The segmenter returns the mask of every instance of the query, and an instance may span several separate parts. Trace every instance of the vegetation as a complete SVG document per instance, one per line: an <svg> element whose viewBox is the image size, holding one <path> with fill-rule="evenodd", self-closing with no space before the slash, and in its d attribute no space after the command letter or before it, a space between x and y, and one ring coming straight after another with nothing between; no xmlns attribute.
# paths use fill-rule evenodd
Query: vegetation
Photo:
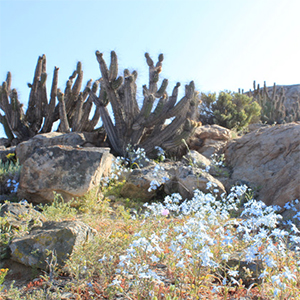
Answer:
<svg viewBox="0 0 300 300"><path fill-rule="evenodd" d="M126 156L126 148L129 143L135 147L138 145L144 149L149 156L153 152L155 146L161 147L165 150L175 149L182 144L181 140L186 139L191 135L199 124L195 122L199 100L193 82L185 86L185 95L176 105L180 83L176 84L170 97L166 92L168 80L164 79L158 89L159 75L162 69L163 54L159 54L158 61L155 66L148 53L145 54L146 60L149 67L149 86L143 85L144 102L140 109L136 97L136 86L137 72L133 70L132 74L128 69L124 69L124 78L118 75L118 68L117 55L113 50L111 53L111 62L108 70L102 54L97 50L96 55L99 63L102 76L100 93L98 98L93 92L94 102L100 110L102 121L113 149L117 155ZM108 103L111 104L114 115L114 123L106 107ZM173 118L170 124L166 125L165 120ZM156 99L159 99L155 109L152 108Z"/></svg>
<svg viewBox="0 0 300 300"><path fill-rule="evenodd" d="M216 124L227 128L232 129L240 130L252 122L258 121L260 114L260 107L258 103L251 98L244 94L228 92L224 91L219 93L218 98L216 93L208 94L201 94L201 98L202 102L199 107L199 117L200 121L204 124Z"/></svg>
<svg viewBox="0 0 300 300"><path fill-rule="evenodd" d="M2 162L0 159L0 195L8 195L16 193L18 186L20 171L21 166L13 153L9 153L6 158L6 161Z"/></svg>
<svg viewBox="0 0 300 300"><path fill-rule="evenodd" d="M261 107L261 114L260 119L263 123L272 124L280 124L289 122L300 121L300 100L299 96L293 103L289 105L287 104L285 92L283 86L280 90L274 82L272 91L270 92L266 85L266 82L264 82L264 86L262 89L258 84L256 88L256 83L254 80L253 86L255 90L246 93L251 96L258 102Z"/></svg>
<svg viewBox="0 0 300 300"><path fill-rule="evenodd" d="M80 91L82 86L83 74L81 63L78 62L77 67L67 82L64 93L58 89L58 74L59 68L54 68L53 78L50 97L50 101L48 101L46 87L47 74L46 71L46 55L39 56L32 84L27 85L31 89L27 109L25 113L23 109L23 104L19 101L16 89L11 89L12 77L9 71L7 77L0 88L0 108L4 111L5 115L0 114L0 120L7 136L11 140L16 136L19 142L30 138L39 133L44 133L51 132L54 122L60 120L57 130L61 132L78 131L92 131L99 121L100 115L98 108L94 111L94 116L89 120L93 102L89 94L91 90L96 91L98 86L96 81L92 88L92 80L89 80L82 92Z"/></svg>
<svg viewBox="0 0 300 300"><path fill-rule="evenodd" d="M252 299L297 299L300 287L300 277L299 230L291 221L283 223L276 207L267 207L261 202L253 199L246 186L235 186L227 196L216 198L216 187L209 183L206 194L196 190L193 198L184 200L176 193L158 201L144 204L139 203L142 213L126 208L126 204L118 194L119 188L118 178L125 165L117 168L112 180L99 190L95 190L83 198L65 204L59 196L54 203L40 208L48 220L81 219L97 231L95 238L76 249L63 266L56 265L55 253L49 253L49 272L22 288L4 286L4 293L8 299L60 299L67 295L73 295L78 299L117 299L121 297L127 299L239 299L246 296ZM285 208L294 209L295 203L290 203ZM114 199L102 195L116 195ZM6 272L1 270L3 278Z"/></svg>

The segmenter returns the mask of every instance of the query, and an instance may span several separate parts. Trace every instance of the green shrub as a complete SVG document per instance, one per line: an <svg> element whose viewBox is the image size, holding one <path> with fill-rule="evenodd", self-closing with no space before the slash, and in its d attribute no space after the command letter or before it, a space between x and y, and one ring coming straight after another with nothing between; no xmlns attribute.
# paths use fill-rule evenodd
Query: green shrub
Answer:
<svg viewBox="0 0 300 300"><path fill-rule="evenodd" d="M258 121L260 114L261 108L258 103L251 98L243 94L224 91L219 93L217 98L216 93L202 94L201 97L202 102L200 105L200 110L199 117L200 121L204 124L215 124L231 129L235 129L240 130L252 122Z"/></svg>

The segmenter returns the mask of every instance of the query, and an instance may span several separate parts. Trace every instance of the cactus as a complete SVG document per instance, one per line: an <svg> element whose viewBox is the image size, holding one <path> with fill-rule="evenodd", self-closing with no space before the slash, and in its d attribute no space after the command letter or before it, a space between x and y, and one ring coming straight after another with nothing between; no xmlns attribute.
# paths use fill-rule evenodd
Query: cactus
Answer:
<svg viewBox="0 0 300 300"><path fill-rule="evenodd" d="M117 55L113 50L111 53L111 61L109 70L104 59L103 54L97 51L96 56L102 76L100 83L100 92L98 97L93 89L91 93L93 100L100 112L103 124L113 149L119 155L126 155L126 148L128 144L143 147L149 156L153 151L155 146L160 146L169 151L181 145L183 139L187 139L193 132L195 128L199 123L190 121L195 118L195 115L199 100L192 81L186 87L185 96L176 104L178 93L179 83L174 87L172 95L169 97L166 91L168 80L163 80L161 86L158 88L159 75L162 69L163 55L159 55L157 64L155 65L149 54L144 54L149 68L149 86L143 85L143 92L144 99L141 109L136 101L136 93L137 89L136 85L137 71L131 73L126 68L124 71L124 77L118 75L118 66ZM107 104L110 102L114 116L114 123L108 112ZM165 125L165 121L173 117L171 124ZM152 108L156 99L159 99L155 109Z"/></svg>
<svg viewBox="0 0 300 300"><path fill-rule="evenodd" d="M288 122L299 121L300 119L300 112L299 108L300 102L299 96L293 104L287 107L286 101L286 97L284 87L278 88L274 82L274 84L271 93L268 89L264 81L264 87L260 88L259 83L256 88L256 83L254 80L253 85L253 93L251 90L245 94L255 97L253 98L259 103L262 108L260 118L262 122L270 124L278 123L279 124Z"/></svg>
<svg viewBox="0 0 300 300"><path fill-rule="evenodd" d="M11 90L11 74L9 71L5 82L4 81L0 90L0 108L4 111L5 115L0 115L0 121L4 127L7 137L11 140L16 136L19 142L30 138L39 133L44 133L52 131L53 123L60 119L60 123L57 130L63 132L74 131L92 131L100 119L100 114L99 109L95 110L94 116L91 121L89 118L93 103L90 93L92 80L89 80L83 92L80 92L82 84L83 74L81 63L78 62L76 69L67 81L64 93L58 90L58 74L59 68L55 67L54 70L50 98L50 102L48 103L46 87L47 74L46 71L46 56L42 55L38 59L32 84L28 84L30 91L28 106L25 114L23 110L23 105L19 102L16 90ZM59 100L57 104L56 98Z"/></svg>

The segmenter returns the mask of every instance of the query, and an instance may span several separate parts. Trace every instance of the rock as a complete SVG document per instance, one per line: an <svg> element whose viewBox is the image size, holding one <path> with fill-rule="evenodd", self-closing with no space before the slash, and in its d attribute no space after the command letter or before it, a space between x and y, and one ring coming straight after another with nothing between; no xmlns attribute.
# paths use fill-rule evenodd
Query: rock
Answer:
<svg viewBox="0 0 300 300"><path fill-rule="evenodd" d="M45 203L54 201L54 192L61 194L66 202L72 198L82 196L95 187L99 186L102 176L107 176L111 167L113 156L109 152L109 148L75 148L68 146L57 146L38 148L23 162L20 174L20 179L18 191L18 197L34 203Z"/></svg>
<svg viewBox="0 0 300 300"><path fill-rule="evenodd" d="M41 226L46 220L44 216L27 203L22 204L20 203L6 203L0 206L0 217L6 218L7 223L13 228L19 229L24 228L32 229L35 226Z"/></svg>
<svg viewBox="0 0 300 300"><path fill-rule="evenodd" d="M93 132L82 133L74 132L70 133L52 132L43 134L39 134L35 136L29 140L21 143L16 147L16 153L20 163L21 164L30 156L34 153L36 149L57 145L71 146L76 147L84 147L93 145L96 146L107 147L104 142L105 138L105 134L97 131Z"/></svg>
<svg viewBox="0 0 300 300"><path fill-rule="evenodd" d="M32 229L29 234L13 239L9 247L11 252L11 259L25 265L46 270L47 268L47 264L45 260L49 257L49 251L51 251L57 258L58 265L62 266L69 255L71 255L74 249L80 245L84 244L87 241L93 236L95 230L80 221L65 221L59 222L47 221L40 227Z"/></svg>
<svg viewBox="0 0 300 300"><path fill-rule="evenodd" d="M228 141L232 138L232 134L230 130L226 128L222 127L218 125L206 125L204 126L197 127L195 132L193 136L189 139L187 143L190 149L191 150L195 150L209 158L212 154L216 153L221 152L226 145Z"/></svg>
<svg viewBox="0 0 300 300"><path fill-rule="evenodd" d="M183 199L190 199L194 196L194 191L197 189L205 193L209 192L207 189L207 183L210 182L216 185L217 193L215 193L219 195L226 192L225 188L221 182L202 169L189 166L186 166L175 164L171 165L166 165L165 168L169 174L170 180L164 184L164 190L167 194L178 193L182 196Z"/></svg>
<svg viewBox="0 0 300 300"><path fill-rule="evenodd" d="M0 206L0 212L1 224L7 228L10 228L9 235L11 235L16 232L20 235L36 226L41 226L46 220L44 216L39 212L35 210L32 206L27 203L26 204L16 203L6 203ZM0 243L0 258L9 258L8 244L3 241L8 240L6 236ZM6 234L4 232L4 237Z"/></svg>
<svg viewBox="0 0 300 300"><path fill-rule="evenodd" d="M157 165L149 163L149 165L139 169L135 169L127 175L126 182L121 191L121 196L127 198L138 198L143 200L148 201L156 195L156 191L154 190L149 192L150 184L153 180L155 180L160 183L164 181L163 177L167 177L168 173L162 168L163 164L159 164Z"/></svg>
<svg viewBox="0 0 300 300"><path fill-rule="evenodd" d="M183 158L182 161L187 164L196 167L205 168L209 166L211 163L211 161L206 157L198 152L194 150L190 150Z"/></svg>
<svg viewBox="0 0 300 300"><path fill-rule="evenodd" d="M247 184L251 187L258 190L258 195L257 200L261 200L268 205L278 205L282 207L288 202L296 199L300 199L300 122L295 122L282 125L278 125L266 128L262 128L247 134L240 138L230 141L225 152L226 162L232 169L231 183L242 182Z"/></svg>
<svg viewBox="0 0 300 300"><path fill-rule="evenodd" d="M183 198L184 199L193 197L195 188L204 192L208 192L206 188L208 181L216 184L219 191L218 194L226 192L223 184L202 169L190 166L186 166L181 162L168 162L166 163L160 163L155 166L151 165L141 169L137 169L128 175L126 183L121 192L122 196L130 198L133 194L140 197L133 197L136 198L141 198L146 201L148 201L156 195L156 190L149 192L148 191L151 181L157 181L157 187L163 187L164 192L168 194L176 193L180 193ZM165 178L170 178L166 182Z"/></svg>

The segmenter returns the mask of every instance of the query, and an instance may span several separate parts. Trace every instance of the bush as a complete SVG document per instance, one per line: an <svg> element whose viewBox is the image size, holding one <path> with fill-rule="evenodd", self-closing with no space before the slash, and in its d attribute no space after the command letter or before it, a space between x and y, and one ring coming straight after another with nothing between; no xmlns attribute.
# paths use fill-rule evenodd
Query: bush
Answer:
<svg viewBox="0 0 300 300"><path fill-rule="evenodd" d="M215 124L231 129L235 129L240 130L252 122L258 121L260 114L261 108L258 103L251 98L243 94L225 91L219 93L217 98L216 93L210 94L212 93L206 94L202 93L201 98L202 102L199 107L200 108L199 117L200 121L204 124Z"/></svg>

